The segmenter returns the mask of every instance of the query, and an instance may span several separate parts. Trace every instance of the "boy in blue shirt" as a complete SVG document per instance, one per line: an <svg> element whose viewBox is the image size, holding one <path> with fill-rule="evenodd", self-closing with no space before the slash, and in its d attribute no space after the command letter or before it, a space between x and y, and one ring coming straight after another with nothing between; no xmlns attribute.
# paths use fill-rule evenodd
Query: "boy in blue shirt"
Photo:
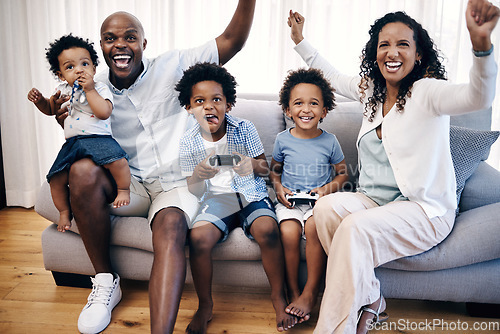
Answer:
<svg viewBox="0 0 500 334"><path fill-rule="evenodd" d="M179 93L180 104L196 119L197 124L186 132L180 141L180 162L183 174L187 177L188 187L191 193L201 198L200 209L191 226L190 235L190 262L193 279L199 300L199 308L185 331L189 333L205 333L212 316L213 302L211 293L212 269L211 251L216 244L225 240L232 229L241 226L248 237L256 240L261 249L263 265L271 286L271 297L276 313L277 329L281 331L292 327L297 321L296 317L285 312L287 304L284 289L284 276L283 253L274 207L268 196L266 184L262 176L270 175L262 144L254 126L250 121L236 118L227 114L236 102L235 79L222 67L209 63L199 63L187 69L175 88ZM234 155L228 160L229 166L216 164L216 157L221 156Z"/></svg>
<svg viewBox="0 0 500 334"><path fill-rule="evenodd" d="M326 256L319 242L315 226L309 219L313 214L313 204L308 203L292 205L288 197L299 190L301 194L314 193L320 197L340 190L348 179L347 169L342 150L335 136L319 128L319 124L327 114L335 106L333 88L318 69L300 69L289 73L280 92L280 103L286 115L292 119L295 126L278 134L275 143L271 165L271 178L279 203L275 206L284 250L288 298L291 302L286 311L299 317L301 321L309 319L309 313L316 302L326 263ZM303 233L307 239L306 248L306 257L308 273L304 290L300 293L298 278L300 259L300 241ZM334 169L335 177L331 178Z"/></svg>

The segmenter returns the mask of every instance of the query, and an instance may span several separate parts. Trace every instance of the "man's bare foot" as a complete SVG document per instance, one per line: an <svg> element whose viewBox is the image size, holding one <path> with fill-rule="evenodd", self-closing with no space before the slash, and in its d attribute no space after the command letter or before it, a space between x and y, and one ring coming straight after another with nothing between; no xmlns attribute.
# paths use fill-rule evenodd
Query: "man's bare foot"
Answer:
<svg viewBox="0 0 500 334"><path fill-rule="evenodd" d="M130 201L130 190L128 189L118 189L117 193L117 197L115 199L113 203L113 207L116 208L129 205Z"/></svg>
<svg viewBox="0 0 500 334"><path fill-rule="evenodd" d="M207 308L200 307L196 312L193 317L191 321L188 325L185 332L191 334L202 334L207 333L207 328L208 324L212 319L212 307L205 307Z"/></svg>
<svg viewBox="0 0 500 334"><path fill-rule="evenodd" d="M356 334L366 334L371 324L375 322L379 322L386 321L388 317L387 313L384 312L386 308L386 304L385 300L381 294L381 297L373 303L362 308L361 309L358 318L357 330Z"/></svg>
<svg viewBox="0 0 500 334"><path fill-rule="evenodd" d="M310 317L310 313L312 309L315 305L317 300L317 294L307 293L305 290L299 297L299 298L288 305L285 310L288 313L296 316L299 318L299 322L307 321Z"/></svg>
<svg viewBox="0 0 500 334"><path fill-rule="evenodd" d="M285 331L291 328L297 324L299 319L293 315L289 314L285 312L286 302L284 296L272 301L274 308L276 312L276 316L277 330L280 332Z"/></svg>
<svg viewBox="0 0 500 334"><path fill-rule="evenodd" d="M65 231L70 229L71 225L71 221L72 217L70 210L63 210L65 211L61 211L60 214L59 220L57 226L57 230L61 232L65 232Z"/></svg>

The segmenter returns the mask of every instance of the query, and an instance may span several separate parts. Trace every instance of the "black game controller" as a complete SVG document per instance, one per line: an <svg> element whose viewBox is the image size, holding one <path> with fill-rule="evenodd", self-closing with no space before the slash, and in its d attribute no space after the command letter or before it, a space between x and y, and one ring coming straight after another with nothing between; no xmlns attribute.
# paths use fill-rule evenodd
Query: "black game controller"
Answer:
<svg viewBox="0 0 500 334"><path fill-rule="evenodd" d="M241 156L234 154L232 155L215 155L210 157L208 163L209 161L209 165L213 167L218 166L234 166L238 164L241 160Z"/></svg>
<svg viewBox="0 0 500 334"><path fill-rule="evenodd" d="M286 199L292 204L292 207L296 205L297 204L308 204L312 207L313 207L316 201L319 197L320 196L316 193L312 192L309 191L305 193L300 191L301 190L297 190L291 195L285 195Z"/></svg>

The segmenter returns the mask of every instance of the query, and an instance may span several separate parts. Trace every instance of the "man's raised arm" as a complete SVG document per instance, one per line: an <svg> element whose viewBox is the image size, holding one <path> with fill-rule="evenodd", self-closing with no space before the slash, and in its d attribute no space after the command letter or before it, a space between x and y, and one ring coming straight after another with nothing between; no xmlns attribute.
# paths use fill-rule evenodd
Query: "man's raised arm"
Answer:
<svg viewBox="0 0 500 334"><path fill-rule="evenodd" d="M252 24L255 8L256 0L240 0L234 14L230 22L223 33L219 36L216 39L219 55L220 64L222 65L229 61L234 55L242 49L248 37Z"/></svg>

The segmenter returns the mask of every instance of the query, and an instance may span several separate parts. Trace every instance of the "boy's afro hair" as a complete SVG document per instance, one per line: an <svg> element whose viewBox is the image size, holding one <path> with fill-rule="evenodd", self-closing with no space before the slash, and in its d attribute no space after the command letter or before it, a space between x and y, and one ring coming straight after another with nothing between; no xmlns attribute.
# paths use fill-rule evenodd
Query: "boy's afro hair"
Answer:
<svg viewBox="0 0 500 334"><path fill-rule="evenodd" d="M236 90L235 88L237 84L234 77L223 67L213 63L205 62L203 63L198 63L185 70L183 76L175 86L175 90L179 92L178 98L181 106L185 107L190 104L190 100L193 86L202 81L214 81L222 85L223 93L226 98L227 103L234 107L236 100Z"/></svg>
<svg viewBox="0 0 500 334"><path fill-rule="evenodd" d="M46 58L50 65L50 70L53 74L57 76L57 72L60 71L58 56L65 50L76 47L82 48L86 49L89 53L94 66L98 66L98 56L93 46L93 43L86 39L75 36L68 34L56 40L50 44L49 48L46 48Z"/></svg>
<svg viewBox="0 0 500 334"><path fill-rule="evenodd" d="M327 79L326 80L321 70L313 68L306 69L302 68L297 70L288 72L288 75L285 79L279 94L279 103L284 111L289 108L290 95L293 88L298 84L305 83L316 85L322 92L324 107L329 111L335 107L335 101L334 90Z"/></svg>

